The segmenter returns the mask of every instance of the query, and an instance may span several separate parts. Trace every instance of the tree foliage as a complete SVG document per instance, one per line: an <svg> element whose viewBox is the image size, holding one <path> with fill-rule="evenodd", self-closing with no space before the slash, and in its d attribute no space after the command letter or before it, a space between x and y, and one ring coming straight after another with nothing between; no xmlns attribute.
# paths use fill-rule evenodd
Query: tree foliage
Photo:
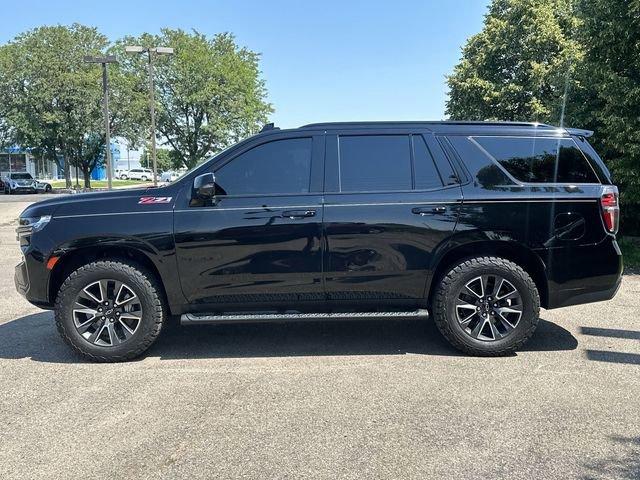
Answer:
<svg viewBox="0 0 640 480"><path fill-rule="evenodd" d="M581 88L575 92L568 109L569 121L577 125L594 130L596 134L593 139L596 148L606 160L620 189L623 206L623 228L628 232L640 233L640 0L581 0L578 4L577 13L582 25L578 38L586 47L586 55L579 72Z"/></svg>
<svg viewBox="0 0 640 480"><path fill-rule="evenodd" d="M184 165L190 168L209 155L255 132L265 123L272 108L265 100L266 93L263 81L260 76L257 54L245 48L238 47L233 36L227 33L208 38L199 32L188 33L181 30L163 29L160 35L143 34L139 37L126 37L118 42L113 50L122 58L122 69L138 81L133 89L138 93L138 98L147 98L148 81L147 72L147 57L143 55L122 56L125 45L141 45L146 47L163 46L174 47L174 56L154 56L154 65L157 107L157 127L160 142L166 142L176 153ZM148 111L140 110L139 124L148 128Z"/></svg>
<svg viewBox="0 0 640 480"><path fill-rule="evenodd" d="M573 13L568 0L494 0L485 19L483 30L469 39L463 50L462 59L448 78L450 92L445 112L453 119L485 120L490 119L540 121L558 121L561 114L563 94L568 88L567 79L573 83L573 73L583 54L580 44L572 37L580 23Z"/></svg>
<svg viewBox="0 0 640 480"><path fill-rule="evenodd" d="M70 26L45 26L23 33L0 48L0 143L18 145L59 164L64 158L65 176L70 187L69 168L78 167L85 177L85 186L90 186L91 171L103 161L105 150L101 65L83 63L84 55L100 56L107 52L117 54L119 64L109 64L110 102L110 125L113 137L124 137L130 145L144 145L149 137L149 100L146 59L142 56L125 54L123 46L130 44L141 44L145 46L171 46L175 48L175 56L155 58L158 143L168 143L173 149L170 164L191 167L212 153L256 131L266 120L272 108L264 99L266 94L258 65L259 55L237 45L232 35L222 34L209 38L201 34L165 29L158 35L144 34L137 38L127 37L113 44L94 28L75 24Z"/></svg>
<svg viewBox="0 0 640 480"><path fill-rule="evenodd" d="M100 66L84 63L84 55L100 55L108 45L108 39L94 28L76 24L70 26L45 26L26 32L0 48L0 114L10 133L10 141L60 164L60 158L64 159L65 177L70 187L69 167L77 167L84 174L85 186L90 187L90 173L104 156L105 145L104 124L102 112L102 75ZM125 110L128 102L120 81L123 75L117 75L112 80L113 101L111 111L111 127L114 135L123 134L130 117Z"/></svg>

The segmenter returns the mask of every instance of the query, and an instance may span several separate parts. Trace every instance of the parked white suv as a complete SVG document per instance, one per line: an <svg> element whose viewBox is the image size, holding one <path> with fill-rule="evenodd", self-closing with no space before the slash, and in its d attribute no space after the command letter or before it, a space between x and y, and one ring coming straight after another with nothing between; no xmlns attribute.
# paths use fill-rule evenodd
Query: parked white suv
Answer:
<svg viewBox="0 0 640 480"><path fill-rule="evenodd" d="M131 179L132 180L139 180L144 181L153 180L153 171L149 169L141 168L136 168L120 173L120 179L125 180Z"/></svg>

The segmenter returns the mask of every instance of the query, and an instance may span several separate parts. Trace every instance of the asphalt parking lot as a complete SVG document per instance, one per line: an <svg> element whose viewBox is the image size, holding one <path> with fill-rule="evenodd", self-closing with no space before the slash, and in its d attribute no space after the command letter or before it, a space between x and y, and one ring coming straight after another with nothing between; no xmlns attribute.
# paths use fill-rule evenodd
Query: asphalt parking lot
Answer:
<svg viewBox="0 0 640 480"><path fill-rule="evenodd" d="M442 340L431 322L401 321L171 327L142 360L121 364L91 364L73 355L55 332L52 313L31 306L13 290L13 268L20 256L15 237L15 218L33 199L29 196L0 196L0 479L51 478L337 478L352 479L413 478L640 479L640 276L625 276L621 291L614 301L544 312L537 333L524 350L508 358L475 358L459 355Z"/></svg>

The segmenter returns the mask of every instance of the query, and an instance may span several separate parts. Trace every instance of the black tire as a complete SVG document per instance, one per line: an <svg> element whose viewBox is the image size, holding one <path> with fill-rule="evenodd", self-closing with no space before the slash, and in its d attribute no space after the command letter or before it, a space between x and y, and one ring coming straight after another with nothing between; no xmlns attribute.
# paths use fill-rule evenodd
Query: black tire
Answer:
<svg viewBox="0 0 640 480"><path fill-rule="evenodd" d="M118 261L105 260L94 262L79 268L69 275L60 288L55 303L55 318L57 329L64 340L78 353L91 360L99 362L114 362L130 360L140 355L150 347L160 334L166 313L166 309L160 287L154 275L139 266ZM91 343L80 334L75 326L72 311L78 294L90 283L106 279L126 282L138 297L142 308L140 324L131 337L119 345L111 346L102 346Z"/></svg>
<svg viewBox="0 0 640 480"><path fill-rule="evenodd" d="M120 177L121 180L127 180L128 178L129 177L125 174L122 174Z"/></svg>
<svg viewBox="0 0 640 480"><path fill-rule="evenodd" d="M44 191L47 193L51 192L52 190L52 188L50 184L46 184L45 187Z"/></svg>
<svg viewBox="0 0 640 480"><path fill-rule="evenodd" d="M147 176L143 175L142 174L141 179L144 183L145 182L148 180Z"/></svg>
<svg viewBox="0 0 640 480"><path fill-rule="evenodd" d="M477 257L468 259L451 268L441 280L436 288L432 305L432 313L436 326L447 340L457 349L471 355L480 356L502 356L510 354L522 347L533 334L537 326L539 318L540 300L536 286L529 274L516 264L508 260L497 257ZM460 291L468 282L481 275L498 275L512 284L520 295L522 302L522 314L515 328L503 338L487 341L475 338L468 334L461 325L456 314L456 300Z"/></svg>

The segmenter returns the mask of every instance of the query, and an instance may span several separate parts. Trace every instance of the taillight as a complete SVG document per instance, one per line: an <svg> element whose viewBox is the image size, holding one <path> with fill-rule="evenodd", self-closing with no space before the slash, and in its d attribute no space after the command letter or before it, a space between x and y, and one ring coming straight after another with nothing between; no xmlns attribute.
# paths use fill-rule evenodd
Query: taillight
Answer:
<svg viewBox="0 0 640 480"><path fill-rule="evenodd" d="M604 224L608 232L615 234L618 230L619 224L619 218L620 212L618 198L618 190L616 186L604 186L602 195L600 201Z"/></svg>

